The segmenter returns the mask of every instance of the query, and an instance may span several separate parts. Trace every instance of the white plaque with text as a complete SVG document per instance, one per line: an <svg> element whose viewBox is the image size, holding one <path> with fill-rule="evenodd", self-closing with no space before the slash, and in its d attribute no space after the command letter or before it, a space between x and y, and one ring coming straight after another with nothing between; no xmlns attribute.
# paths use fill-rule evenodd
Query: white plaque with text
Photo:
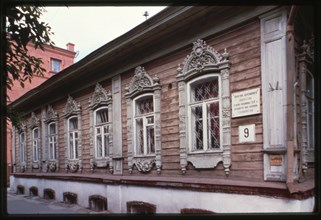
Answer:
<svg viewBox="0 0 321 220"><path fill-rule="evenodd" d="M232 93L232 118L239 117L256 114L260 113L260 88L255 88L257 89L244 90L244 91Z"/></svg>

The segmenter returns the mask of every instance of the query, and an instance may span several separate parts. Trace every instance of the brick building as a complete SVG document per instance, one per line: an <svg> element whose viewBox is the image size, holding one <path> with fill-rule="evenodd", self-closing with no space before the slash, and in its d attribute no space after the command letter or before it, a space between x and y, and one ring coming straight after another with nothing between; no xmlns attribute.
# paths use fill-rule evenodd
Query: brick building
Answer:
<svg viewBox="0 0 321 220"><path fill-rule="evenodd" d="M27 119L21 128L15 128L13 139L15 167L11 186L14 191L29 194L36 188L39 196L82 205L97 210L108 210L113 213L240 213L263 212L312 212L315 204L314 169L315 165L314 116L314 12L313 7L299 6L190 6L186 7L168 7L150 19L95 51L85 58L39 86L15 101L10 105L25 112Z"/></svg>
<svg viewBox="0 0 321 220"><path fill-rule="evenodd" d="M13 85L11 90L7 90L7 95L9 99L7 103L8 105L29 91L40 85L42 83L62 70L73 64L76 53L74 50L74 44L70 43L67 44L65 49L57 47L53 47L45 45L44 47L44 51L40 49L35 49L33 45L30 42L27 46L29 53L33 56L42 58L43 66L46 70L43 76L34 76L31 83L28 81L25 82L24 87L21 87L19 82L13 80ZM8 122L7 127L7 165L8 169L7 170L9 176L12 170L12 153L11 149L12 129L11 123Z"/></svg>

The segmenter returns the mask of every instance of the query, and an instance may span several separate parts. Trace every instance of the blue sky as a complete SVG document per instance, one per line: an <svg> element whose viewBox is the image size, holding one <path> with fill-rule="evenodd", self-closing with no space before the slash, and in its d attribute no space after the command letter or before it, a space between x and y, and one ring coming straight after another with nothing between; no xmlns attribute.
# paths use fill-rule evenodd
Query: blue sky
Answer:
<svg viewBox="0 0 321 220"><path fill-rule="evenodd" d="M162 6L153 7L147 6L115 7L85 7L46 7L47 12L43 14L41 20L49 24L51 27L54 34L51 38L58 47L65 48L67 43L70 42L75 44L75 51L79 51L75 61L76 62L83 58L93 51L97 49L112 40L120 36L146 20L146 19L143 15L146 10L149 14L148 18L153 16L166 7Z"/></svg>

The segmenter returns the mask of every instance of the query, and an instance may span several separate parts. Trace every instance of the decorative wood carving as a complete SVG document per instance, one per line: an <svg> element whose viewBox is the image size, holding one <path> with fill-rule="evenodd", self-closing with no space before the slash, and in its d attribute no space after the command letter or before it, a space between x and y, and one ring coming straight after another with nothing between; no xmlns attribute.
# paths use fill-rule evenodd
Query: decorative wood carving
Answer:
<svg viewBox="0 0 321 220"><path fill-rule="evenodd" d="M89 107L90 109L94 109L99 106L102 105L109 105L112 100L112 96L110 91L108 92L98 83L97 83L93 94L91 98L89 98Z"/></svg>
<svg viewBox="0 0 321 220"><path fill-rule="evenodd" d="M302 169L303 173L306 173L308 169L308 162L314 161L314 151L308 150L308 123L307 119L308 109L308 100L306 95L307 87L307 78L308 72L312 65L314 65L314 36L312 35L310 41L303 40L303 43L301 47L301 52L298 56L299 68L300 88L301 92L300 96L301 106L301 122L302 126L301 137L300 143L301 141L302 153L301 151L302 157Z"/></svg>
<svg viewBox="0 0 321 220"><path fill-rule="evenodd" d="M82 167L83 169L82 162L83 164L82 147L82 128L81 109L81 105L79 104L69 95L64 110L64 116L65 120L64 124L65 136L64 134L65 144L65 169L67 173L69 169L72 172L78 172L76 171L82 172ZM68 118L73 115L77 116L78 124L78 135L79 139L78 146L78 159L71 159L69 158L68 139Z"/></svg>
<svg viewBox="0 0 321 220"><path fill-rule="evenodd" d="M125 89L126 93L126 96L130 96L132 98L138 94L144 92L153 91L156 89L160 89L159 84L160 86L160 82L158 77L156 76L153 77L155 78L151 78L147 72L145 71L144 67L139 66L135 68L135 73L128 87L127 85Z"/></svg>
<svg viewBox="0 0 321 220"><path fill-rule="evenodd" d="M80 110L81 112L81 108L80 104L79 104L70 96L68 96L67 102L64 109L64 117L66 118L74 114L79 114Z"/></svg>
<svg viewBox="0 0 321 220"><path fill-rule="evenodd" d="M229 174L231 163L231 143L230 100L229 77L230 61L228 60L229 54L226 49L222 54L219 53L210 46L203 40L199 39L193 43L192 52L184 59L183 63L178 65L177 72L177 76L179 96L179 122L180 144L180 160L182 173L185 173L188 162L191 162L195 168L215 168L219 162L223 162L224 169L226 174ZM222 136L223 144L222 151L197 154L192 154L189 150L188 136L187 125L189 119L187 113L187 93L186 88L189 80L197 76L209 73L216 73L221 75L221 86L222 110L220 114L222 115L222 128L223 138Z"/></svg>
<svg viewBox="0 0 321 220"><path fill-rule="evenodd" d="M47 108L46 114L44 120L44 122L48 124L51 121L58 121L58 113L54 111L54 110L50 104Z"/></svg>
<svg viewBox="0 0 321 220"><path fill-rule="evenodd" d="M104 158L99 158L98 160L95 156L95 149L94 142L95 134L94 129L95 131L94 124L94 110L102 106L104 106L108 107L108 118L112 118L112 95L110 91L107 92L101 85L102 84L97 83L93 94L91 98L89 98L89 106L90 128L90 143L89 141L90 149L90 157L91 155L90 164L91 172L94 173L95 169L95 168L99 167L102 168L110 166L109 167L110 173L113 173L112 157L113 155L112 127L112 123L109 124L109 140L111 140L108 144L109 149L109 153L108 157Z"/></svg>
<svg viewBox="0 0 321 220"><path fill-rule="evenodd" d="M126 86L126 92L125 96L127 100L127 133L128 155L128 164L129 172L132 173L132 169L134 165L136 166L139 171L143 173L150 172L154 163L158 174L160 174L162 165L161 160L161 143L160 120L160 97L161 87L159 78L155 75L152 79L149 75L145 70L144 67L138 66L135 70L134 75L129 85L130 86ZM134 122L133 121L133 100L137 95L148 92L153 93L154 99L154 109L155 131L155 156L136 156L134 150L134 138L135 136L133 126Z"/></svg>
<svg viewBox="0 0 321 220"><path fill-rule="evenodd" d="M31 117L29 121L29 126L30 128L39 127L40 123L40 121L38 117L36 116L34 112L32 112L31 115Z"/></svg>

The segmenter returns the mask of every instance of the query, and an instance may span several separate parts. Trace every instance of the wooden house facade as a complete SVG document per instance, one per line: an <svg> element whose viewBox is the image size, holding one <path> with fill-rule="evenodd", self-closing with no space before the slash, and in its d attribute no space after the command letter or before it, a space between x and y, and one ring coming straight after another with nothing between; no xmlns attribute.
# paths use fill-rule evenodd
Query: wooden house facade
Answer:
<svg viewBox="0 0 321 220"><path fill-rule="evenodd" d="M314 98L314 69L313 8L302 6L200 6L174 7L167 8L130 31L93 52L82 60L66 69L12 103L12 107L25 113L25 121L15 131L12 142L14 147L14 172L11 189L25 188L26 193L33 187L37 188L40 196L54 198L61 201L77 201L80 205L97 210L108 210L114 213L215 213L270 212L311 212L314 208L315 191L314 186ZM70 195L78 199L68 200Z"/></svg>

